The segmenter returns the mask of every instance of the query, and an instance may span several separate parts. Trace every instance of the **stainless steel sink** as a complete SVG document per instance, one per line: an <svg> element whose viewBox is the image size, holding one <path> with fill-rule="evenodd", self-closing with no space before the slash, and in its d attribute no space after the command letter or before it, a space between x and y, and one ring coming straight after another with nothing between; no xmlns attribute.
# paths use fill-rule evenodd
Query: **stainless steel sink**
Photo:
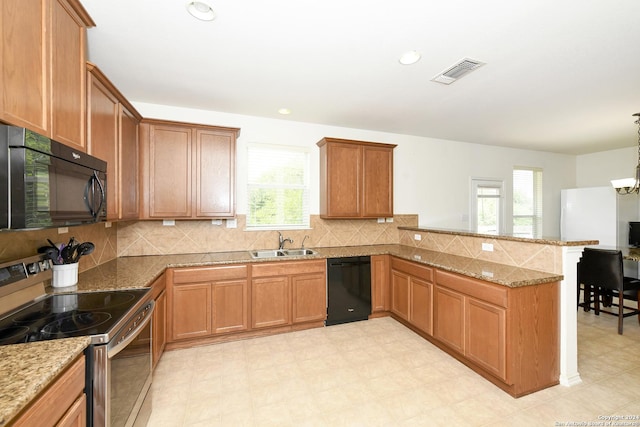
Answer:
<svg viewBox="0 0 640 427"><path fill-rule="evenodd" d="M318 252L316 252L310 249L286 249L282 251L285 253L285 256L303 256L314 255Z"/></svg>
<svg viewBox="0 0 640 427"><path fill-rule="evenodd" d="M285 249L283 250L260 250L250 251L251 258L267 258L288 257L305 256L314 255L318 253L314 250L308 249Z"/></svg>

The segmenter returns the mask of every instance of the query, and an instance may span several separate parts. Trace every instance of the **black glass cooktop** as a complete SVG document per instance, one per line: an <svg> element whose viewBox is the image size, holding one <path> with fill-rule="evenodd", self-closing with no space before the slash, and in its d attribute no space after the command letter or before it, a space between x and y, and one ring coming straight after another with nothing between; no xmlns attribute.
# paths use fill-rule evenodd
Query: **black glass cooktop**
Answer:
<svg viewBox="0 0 640 427"><path fill-rule="evenodd" d="M130 290L108 291L49 295L27 306L0 320L0 345L13 344L81 336L105 334L109 332L127 312L144 297L149 289L134 289Z"/></svg>

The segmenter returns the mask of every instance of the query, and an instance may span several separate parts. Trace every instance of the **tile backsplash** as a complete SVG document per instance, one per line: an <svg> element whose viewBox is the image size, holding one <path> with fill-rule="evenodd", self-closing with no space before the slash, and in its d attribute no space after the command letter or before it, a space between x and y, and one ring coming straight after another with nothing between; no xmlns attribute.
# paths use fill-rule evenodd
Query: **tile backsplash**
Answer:
<svg viewBox="0 0 640 427"><path fill-rule="evenodd" d="M245 215L237 215L237 228L227 228L225 220L221 225L215 225L210 221L176 221L174 226L164 226L162 221L140 221L119 223L117 238L118 256L157 255L233 251L260 249L275 249L278 245L278 231L245 231L246 219ZM304 243L307 248L321 247L350 246L372 244L399 244L399 226L417 227L419 215L395 215L392 222L378 223L376 219L356 220L325 220L316 215L312 215L310 229L302 230L282 230L283 237L294 239L294 244L286 243L286 247L300 247L305 236L309 236Z"/></svg>
<svg viewBox="0 0 640 427"><path fill-rule="evenodd" d="M80 226L66 227L68 232L60 234L58 228L17 231L0 231L0 262L13 260L35 255L39 247L48 245L47 238L56 243L67 243L72 236L79 242L91 241L96 245L94 252L81 258L79 268L81 272L111 260L117 258L117 239L118 227L117 223L110 223L111 227L106 227L105 222Z"/></svg>
<svg viewBox="0 0 640 427"><path fill-rule="evenodd" d="M400 244L410 246L497 263L553 273L562 274L562 247L556 245L539 242L529 242L504 239L431 232L418 232L410 230L400 230ZM493 251L482 251L482 243L489 243L492 247ZM421 240L415 240L415 234L421 235Z"/></svg>

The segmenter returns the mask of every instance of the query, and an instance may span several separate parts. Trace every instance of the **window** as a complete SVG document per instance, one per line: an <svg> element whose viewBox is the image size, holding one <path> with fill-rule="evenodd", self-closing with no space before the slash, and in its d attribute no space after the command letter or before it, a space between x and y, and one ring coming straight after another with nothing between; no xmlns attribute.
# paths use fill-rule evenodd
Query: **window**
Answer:
<svg viewBox="0 0 640 427"><path fill-rule="evenodd" d="M519 168L514 168L513 175L513 236L523 237L538 238L542 236L542 170L534 168Z"/></svg>
<svg viewBox="0 0 640 427"><path fill-rule="evenodd" d="M502 218L503 214L502 203L503 183L501 180L479 179L472 179L472 210L471 217L473 222L472 227L475 232L485 234L499 234L503 232L503 223Z"/></svg>
<svg viewBox="0 0 640 427"><path fill-rule="evenodd" d="M257 144L248 144L248 188L247 229L278 229L309 228L309 152L305 149L294 147Z"/></svg>

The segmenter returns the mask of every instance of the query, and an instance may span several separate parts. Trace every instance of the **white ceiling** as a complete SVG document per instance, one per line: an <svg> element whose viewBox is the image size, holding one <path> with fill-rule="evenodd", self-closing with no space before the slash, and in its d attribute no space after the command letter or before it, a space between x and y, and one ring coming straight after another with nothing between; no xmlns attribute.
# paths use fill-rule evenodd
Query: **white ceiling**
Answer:
<svg viewBox="0 0 640 427"><path fill-rule="evenodd" d="M89 30L89 59L98 65L130 101L160 104L429 137L572 154L581 154L637 145L637 128L631 115L640 111L640 0L397 0L393 2L374 0L211 0L218 17L212 22L199 21L187 14L185 0L80 0L97 25ZM432 77L465 57L487 63L449 86L429 81ZM397 60L404 51L416 49L423 57L416 65L402 66ZM288 117L276 113L281 106L293 110Z"/></svg>

